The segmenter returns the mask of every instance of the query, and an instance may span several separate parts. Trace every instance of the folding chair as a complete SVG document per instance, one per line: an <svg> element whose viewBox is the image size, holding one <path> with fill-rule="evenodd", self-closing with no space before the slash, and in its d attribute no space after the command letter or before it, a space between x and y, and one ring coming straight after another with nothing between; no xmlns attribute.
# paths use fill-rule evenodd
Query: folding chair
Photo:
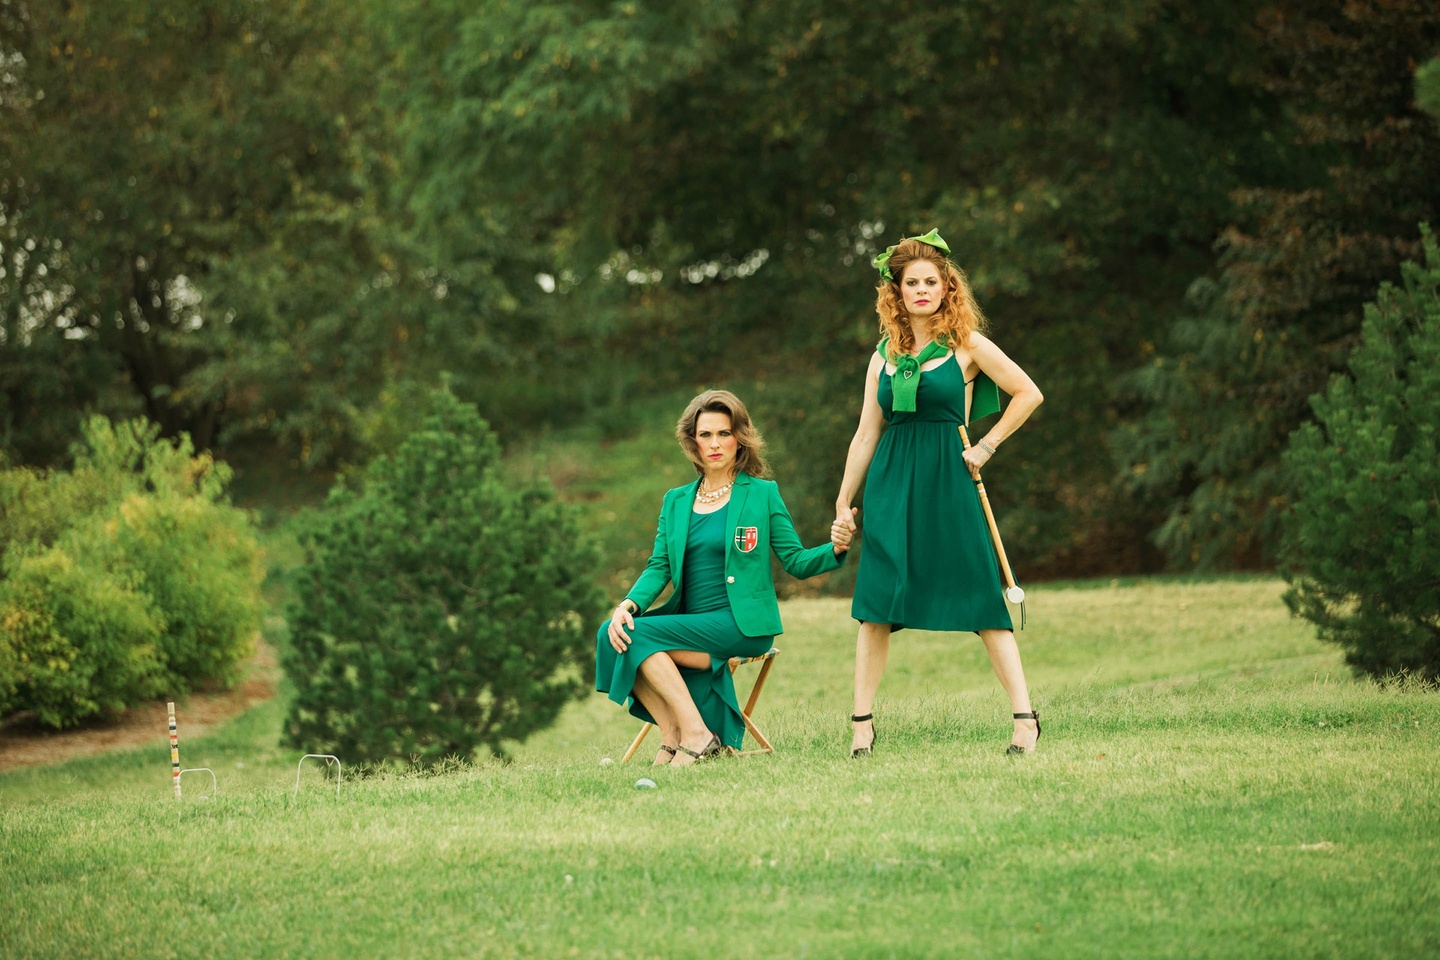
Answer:
<svg viewBox="0 0 1440 960"><path fill-rule="evenodd" d="M762 662L742 713L742 718L748 732L761 747L737 752L727 746L726 752L738 756L774 752L774 747L754 723L751 715L757 703L766 680L779 650L773 647L763 655L747 658L731 657L727 664L732 676L742 664ZM629 762L654 724L645 722L620 762Z"/></svg>

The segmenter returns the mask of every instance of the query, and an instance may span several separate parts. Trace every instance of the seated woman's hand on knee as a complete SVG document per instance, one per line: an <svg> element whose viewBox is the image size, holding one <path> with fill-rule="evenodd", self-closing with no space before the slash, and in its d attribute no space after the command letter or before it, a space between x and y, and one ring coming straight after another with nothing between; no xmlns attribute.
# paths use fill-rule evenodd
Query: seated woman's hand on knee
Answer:
<svg viewBox="0 0 1440 960"><path fill-rule="evenodd" d="M625 630L634 631L634 621L627 602L623 601L615 610L609 624L607 632L609 641L613 649L618 653L625 653L632 640Z"/></svg>

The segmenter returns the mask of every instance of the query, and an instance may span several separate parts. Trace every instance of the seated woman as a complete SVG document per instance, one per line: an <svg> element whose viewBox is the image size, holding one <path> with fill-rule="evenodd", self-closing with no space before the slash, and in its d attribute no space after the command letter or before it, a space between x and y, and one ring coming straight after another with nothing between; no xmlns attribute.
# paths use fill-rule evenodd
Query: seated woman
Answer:
<svg viewBox="0 0 1440 960"><path fill-rule="evenodd" d="M692 399L676 426L676 438L696 469L700 479L668 491L662 502L654 550L642 574L597 634L596 687L622 706L630 699L630 714L659 726L663 740L654 764L684 766L720 752L723 745L739 749L745 729L727 662L731 657L763 655L782 628L769 557L772 549L790 575L803 579L840 567L848 550L853 526L837 520L832 524L831 543L804 549L776 484L768 479L762 440L742 402L729 391L710 390ZM671 582L676 588L668 600L654 611L643 613Z"/></svg>

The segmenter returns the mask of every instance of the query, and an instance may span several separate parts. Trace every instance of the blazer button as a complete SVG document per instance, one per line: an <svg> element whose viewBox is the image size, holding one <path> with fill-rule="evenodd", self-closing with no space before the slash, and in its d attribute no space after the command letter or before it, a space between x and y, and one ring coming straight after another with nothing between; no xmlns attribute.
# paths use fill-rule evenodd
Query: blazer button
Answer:
<svg viewBox="0 0 1440 960"><path fill-rule="evenodd" d="M735 576L728 576L726 580L727 584L735 584Z"/></svg>

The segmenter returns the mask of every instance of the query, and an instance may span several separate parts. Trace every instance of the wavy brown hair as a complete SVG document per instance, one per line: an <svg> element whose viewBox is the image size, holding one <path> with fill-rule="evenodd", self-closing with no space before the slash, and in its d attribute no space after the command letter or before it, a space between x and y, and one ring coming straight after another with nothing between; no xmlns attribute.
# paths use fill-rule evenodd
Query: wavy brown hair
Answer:
<svg viewBox="0 0 1440 960"><path fill-rule="evenodd" d="M676 439L696 469L697 473L703 475L704 463L700 456L695 435L698 418L704 412L724 413L731 418L731 429L737 441L736 468L753 476L765 478L770 476L770 469L763 456L764 439L753 423L743 402L734 394L725 390L708 390L693 398L676 424Z"/></svg>
<svg viewBox="0 0 1440 960"><path fill-rule="evenodd" d="M876 307L881 334L889 337L890 361L895 355L914 353L915 341L904 304L900 286L906 267L920 261L933 263L945 282L946 290L942 304L930 320L929 328L933 338L954 347L966 345L972 332L984 332L989 325L976 302L965 273L939 249L914 239L905 239L898 244L888 262L888 267L895 280L887 281L882 277L877 287Z"/></svg>

